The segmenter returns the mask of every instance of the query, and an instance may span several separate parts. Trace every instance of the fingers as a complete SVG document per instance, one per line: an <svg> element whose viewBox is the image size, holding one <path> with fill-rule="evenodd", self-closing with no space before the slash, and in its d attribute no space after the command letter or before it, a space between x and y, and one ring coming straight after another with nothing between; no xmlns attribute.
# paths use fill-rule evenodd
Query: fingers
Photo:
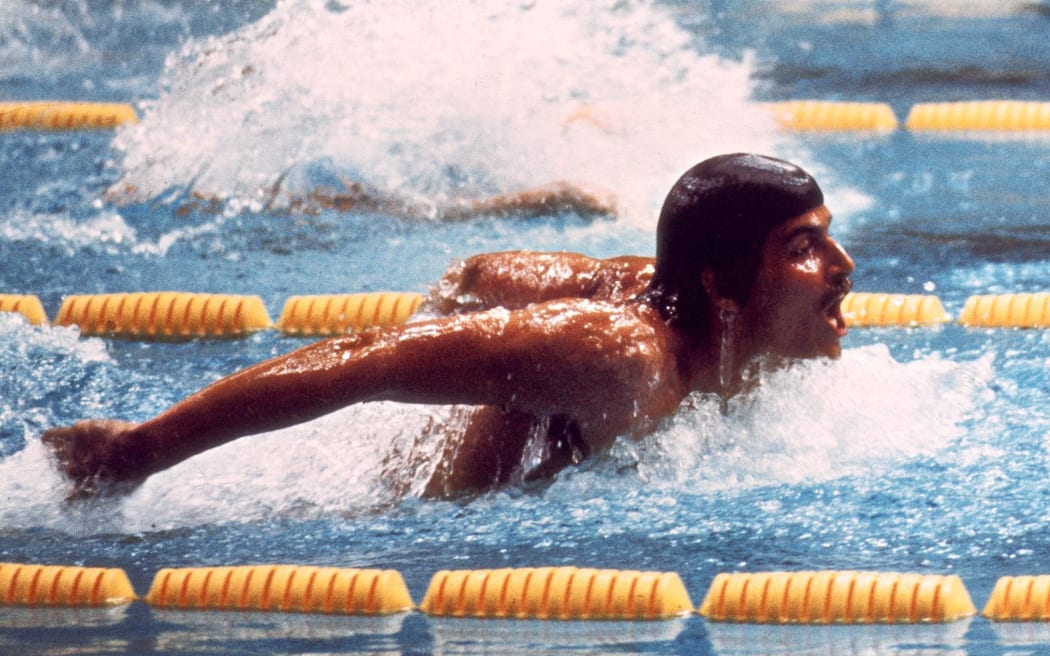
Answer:
<svg viewBox="0 0 1050 656"><path fill-rule="evenodd" d="M120 439L130 425L124 422L106 421L85 421L66 427L49 430L41 436L42 443L49 449L59 471L74 484L66 500L96 496L104 491L127 491L126 485L120 490L113 487L115 482L130 481L135 486L142 481L126 472L126 455Z"/></svg>

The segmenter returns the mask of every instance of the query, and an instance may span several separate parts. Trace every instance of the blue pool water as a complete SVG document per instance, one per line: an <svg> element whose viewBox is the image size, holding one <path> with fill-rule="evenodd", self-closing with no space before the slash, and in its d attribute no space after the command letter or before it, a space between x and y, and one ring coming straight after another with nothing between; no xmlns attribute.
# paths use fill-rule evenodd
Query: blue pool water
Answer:
<svg viewBox="0 0 1050 656"><path fill-rule="evenodd" d="M102 100L135 103L143 121L114 133L0 134L0 292L36 294L53 318L65 294L166 289L260 295L274 317L290 295L388 290L425 292L453 258L501 248L570 249L598 256L651 253L655 211L671 181L693 162L717 152L754 149L794 159L818 174L836 216L833 230L857 261L856 290L937 294L954 316L971 294L1046 291L1050 280L1050 140L1036 136L784 135L771 124L759 101L810 98L888 102L902 119L916 102L1004 98L1050 100L1047 7L1038 3L904 1L767 3L755 1L555 3L282 2L15 2L0 8L0 85L4 99ZM1042 330L854 329L840 361L806 363L772 376L723 416L708 399L696 399L655 433L537 487L513 488L458 502L422 501L415 495L429 473L404 457L424 423L447 410L382 404L352 408L301 427L239 441L157 475L129 496L68 504L38 440L41 430L85 417L146 418L211 380L304 343L268 331L244 340L150 343L83 338L70 328L29 326L16 316L0 315L0 561L122 567L142 594L160 567L280 563L398 569L417 602L439 569L561 565L679 572L697 606L717 572L831 568L959 574L979 608L1000 576L1049 572L1050 335ZM713 625L696 616L657 624L448 621L412 614L382 619L160 612L135 604L104 612L0 608L0 653L684 653L1032 653L1050 650L1050 629L1037 625L997 625L980 618L938 627L762 627ZM274 187L301 191L349 176L426 203L571 178L615 190L623 208L616 221L579 217L483 218L452 225L367 214L292 215L270 201ZM601 125L566 122L582 106L592 107Z"/></svg>

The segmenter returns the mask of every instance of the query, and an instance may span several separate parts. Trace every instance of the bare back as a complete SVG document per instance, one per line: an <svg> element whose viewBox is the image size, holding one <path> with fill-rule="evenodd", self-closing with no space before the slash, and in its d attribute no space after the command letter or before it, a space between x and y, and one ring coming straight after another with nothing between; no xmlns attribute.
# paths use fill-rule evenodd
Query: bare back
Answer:
<svg viewBox="0 0 1050 656"><path fill-rule="evenodd" d="M428 485L427 495L443 497L467 490L484 490L500 484L544 478L608 448L618 436L635 436L648 433L659 419L674 412L688 391L679 369L677 336L655 310L640 302L618 304L580 299L561 299L531 305L528 312L509 312L508 317L528 317L526 324L514 325L514 319L500 334L501 366L507 373L496 396L504 401L474 408L462 439L446 446L444 457ZM461 315L469 321L494 311ZM526 453L533 458L539 461L526 462Z"/></svg>
<svg viewBox="0 0 1050 656"><path fill-rule="evenodd" d="M448 314L476 311L497 307L512 309L523 308L530 304L558 299L573 298L617 302L629 300L644 290L652 278L654 267L652 258L629 256L601 259L570 252L507 251L475 255L451 267L440 280L425 303L424 309L438 314Z"/></svg>

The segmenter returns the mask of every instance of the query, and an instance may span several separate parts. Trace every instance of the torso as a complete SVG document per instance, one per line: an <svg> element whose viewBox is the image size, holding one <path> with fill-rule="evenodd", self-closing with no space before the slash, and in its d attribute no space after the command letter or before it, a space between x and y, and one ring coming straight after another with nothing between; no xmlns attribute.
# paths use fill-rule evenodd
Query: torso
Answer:
<svg viewBox="0 0 1050 656"><path fill-rule="evenodd" d="M609 446L619 435L637 436L648 433L661 418L674 412L688 391L673 355L682 351L677 336L658 313L637 297L646 289L653 274L653 258L627 256L600 260L575 253L508 252L480 254L450 268L435 288L423 310L445 316L500 307L513 310L535 305L533 316L560 337L578 335L579 346L570 357L580 359L562 368L557 375L566 380L557 393L571 401L563 413L539 414L531 406L483 406L474 408L462 439L448 447L427 488L427 495L446 497L459 491L488 489L498 485L548 477ZM557 407L559 399L534 399L535 408ZM538 379L529 389L551 388ZM554 372L538 372L539 379ZM547 362L539 352L536 362ZM581 378L574 372L592 372Z"/></svg>
<svg viewBox="0 0 1050 656"><path fill-rule="evenodd" d="M535 305L529 313L531 320L548 326L551 333L574 344L571 354L554 364L554 351L547 352L546 342L529 343L526 351L536 356L524 363L508 363L508 369L516 371L521 401L500 407L484 406L474 410L462 439L445 450L444 464L434 473L427 493L439 497L466 490L490 489L495 486L551 476L562 469L608 447L618 437L649 434L660 419L674 412L689 390L678 369L676 334L655 310L643 302L611 303L578 299L563 299ZM563 382L555 388L545 382L553 378ZM505 338L512 341L517 337L513 332Z"/></svg>

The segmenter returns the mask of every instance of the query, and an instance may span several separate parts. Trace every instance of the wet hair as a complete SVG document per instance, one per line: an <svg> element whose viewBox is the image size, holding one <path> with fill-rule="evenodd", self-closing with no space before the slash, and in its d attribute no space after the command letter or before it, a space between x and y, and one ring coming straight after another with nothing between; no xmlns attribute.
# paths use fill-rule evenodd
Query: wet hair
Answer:
<svg viewBox="0 0 1050 656"><path fill-rule="evenodd" d="M701 273L710 266L719 295L745 303L755 282L765 240L771 230L785 221L823 205L823 194L816 182L806 171L786 161L756 154L730 154L710 158L694 166L679 178L666 197L658 223L655 273L649 289L668 321L695 331L706 331L713 306L701 283Z"/></svg>

